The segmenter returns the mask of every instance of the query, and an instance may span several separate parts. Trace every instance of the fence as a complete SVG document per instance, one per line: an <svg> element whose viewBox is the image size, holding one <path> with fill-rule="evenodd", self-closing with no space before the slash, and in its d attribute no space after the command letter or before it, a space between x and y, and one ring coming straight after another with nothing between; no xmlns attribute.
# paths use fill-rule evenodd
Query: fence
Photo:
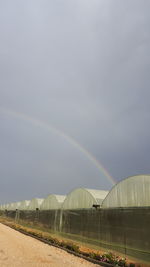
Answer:
<svg viewBox="0 0 150 267"><path fill-rule="evenodd" d="M21 219L26 221L39 223L43 225L44 227L56 232L69 238L78 240L92 244L98 246L102 248L109 249L120 252L126 255L132 256L147 262L150 262L150 207L142 207L138 208L133 208L99 209L66 210L54 210L42 211L38 210L34 211L9 211L5 212L7 216L18 220Z"/></svg>

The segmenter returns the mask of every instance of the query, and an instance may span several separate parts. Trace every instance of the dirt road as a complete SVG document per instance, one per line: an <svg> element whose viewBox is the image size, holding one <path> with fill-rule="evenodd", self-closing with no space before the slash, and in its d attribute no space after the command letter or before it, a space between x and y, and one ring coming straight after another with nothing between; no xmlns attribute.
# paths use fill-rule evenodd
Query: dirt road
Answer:
<svg viewBox="0 0 150 267"><path fill-rule="evenodd" d="M0 267L29 267L33 266L36 267L65 267L95 267L99 265L93 264L84 260L74 256L60 249L50 246L39 241L31 237L22 234L0 223Z"/></svg>

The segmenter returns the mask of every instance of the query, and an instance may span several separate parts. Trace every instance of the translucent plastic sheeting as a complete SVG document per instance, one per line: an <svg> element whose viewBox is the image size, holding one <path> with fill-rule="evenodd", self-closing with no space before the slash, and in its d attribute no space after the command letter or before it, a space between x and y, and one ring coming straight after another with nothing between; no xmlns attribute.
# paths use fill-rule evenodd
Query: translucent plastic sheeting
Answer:
<svg viewBox="0 0 150 267"><path fill-rule="evenodd" d="M12 202L14 203L10 203L7 207L7 210L14 210L18 209L18 208L20 204L20 202Z"/></svg>
<svg viewBox="0 0 150 267"><path fill-rule="evenodd" d="M3 210L7 210L9 206L9 204L4 204L2 205L1 206L2 211Z"/></svg>
<svg viewBox="0 0 150 267"><path fill-rule="evenodd" d="M67 195L62 206L62 209L83 209L92 208L93 206L93 204L100 205L108 193L108 191L101 190L97 190L82 188L78 188L74 190Z"/></svg>
<svg viewBox="0 0 150 267"><path fill-rule="evenodd" d="M112 189L106 197L103 202L102 205L103 208L122 207L141 207L150 206L150 175L139 175L135 176L129 177L121 181L112 188Z"/></svg>
<svg viewBox="0 0 150 267"><path fill-rule="evenodd" d="M28 210L33 210L40 209L40 207L44 199L38 198L33 198L30 202L28 208Z"/></svg>
<svg viewBox="0 0 150 267"><path fill-rule="evenodd" d="M30 200L23 200L25 201L21 201L19 206L18 209L21 210L27 210L30 203Z"/></svg>
<svg viewBox="0 0 150 267"><path fill-rule="evenodd" d="M78 240L84 243L95 245L100 248L104 248L106 250L110 250L118 251L122 253L145 261L149 263L150 261L150 238L149 240L150 232L149 222L150 220L150 207L140 207L134 208L129 208L92 209L54 210L50 210L18 211L4 211L5 215L18 220L20 219L29 222L41 225L46 229L53 231L57 234L73 240Z"/></svg>
<svg viewBox="0 0 150 267"><path fill-rule="evenodd" d="M48 198L45 198L41 205L40 209L43 210L59 209L60 209L62 204L64 201L66 196L62 195L57 195L51 194L46 197Z"/></svg>

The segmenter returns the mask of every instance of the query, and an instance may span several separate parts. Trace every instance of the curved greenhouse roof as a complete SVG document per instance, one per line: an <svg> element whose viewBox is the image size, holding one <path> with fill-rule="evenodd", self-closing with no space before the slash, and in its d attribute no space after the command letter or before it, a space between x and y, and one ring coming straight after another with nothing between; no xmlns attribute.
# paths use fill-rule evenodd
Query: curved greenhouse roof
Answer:
<svg viewBox="0 0 150 267"><path fill-rule="evenodd" d="M4 205L2 203L0 206L0 210L4 210Z"/></svg>
<svg viewBox="0 0 150 267"><path fill-rule="evenodd" d="M100 205L108 193L108 191L101 190L97 190L82 188L77 188L69 193L66 197L63 204L62 205L62 209L77 209L92 208L93 204Z"/></svg>
<svg viewBox="0 0 150 267"><path fill-rule="evenodd" d="M7 206L7 210L12 210L12 207L14 203L9 203Z"/></svg>
<svg viewBox="0 0 150 267"><path fill-rule="evenodd" d="M103 202L102 205L103 208L122 207L133 207L146 206L150 206L150 175L135 175L137 176L132 176L125 179L121 181L113 187Z"/></svg>
<svg viewBox="0 0 150 267"><path fill-rule="evenodd" d="M8 203L7 209L10 210L14 210L18 209L18 208L20 204L20 202L14 202L9 204Z"/></svg>
<svg viewBox="0 0 150 267"><path fill-rule="evenodd" d="M36 210L37 208L40 209L40 207L44 199L38 198L33 198L30 202L28 208L28 210Z"/></svg>
<svg viewBox="0 0 150 267"><path fill-rule="evenodd" d="M28 200L23 200L25 201L21 201L19 206L18 209L21 210L27 210L30 203L30 201Z"/></svg>
<svg viewBox="0 0 150 267"><path fill-rule="evenodd" d="M1 210L6 210L8 206L8 204L5 204L1 205Z"/></svg>
<svg viewBox="0 0 150 267"><path fill-rule="evenodd" d="M10 204L3 204L2 206L2 210L7 210L9 205Z"/></svg>
<svg viewBox="0 0 150 267"><path fill-rule="evenodd" d="M45 198L41 205L40 209L43 210L59 209L60 209L62 204L64 201L66 196L62 195L57 195L51 194L46 197L48 198Z"/></svg>

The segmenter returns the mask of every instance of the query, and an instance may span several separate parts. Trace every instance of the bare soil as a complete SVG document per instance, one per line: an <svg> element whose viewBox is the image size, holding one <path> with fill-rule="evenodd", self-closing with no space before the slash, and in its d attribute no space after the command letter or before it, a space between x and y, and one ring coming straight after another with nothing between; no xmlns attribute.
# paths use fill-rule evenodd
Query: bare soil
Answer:
<svg viewBox="0 0 150 267"><path fill-rule="evenodd" d="M0 223L0 267L6 267L4 266L15 267L32 267L30 266L39 267L45 267L49 266L54 267L94 267L99 266L86 261L68 253L60 249L50 246L39 241L31 237L22 234L11 228Z"/></svg>

